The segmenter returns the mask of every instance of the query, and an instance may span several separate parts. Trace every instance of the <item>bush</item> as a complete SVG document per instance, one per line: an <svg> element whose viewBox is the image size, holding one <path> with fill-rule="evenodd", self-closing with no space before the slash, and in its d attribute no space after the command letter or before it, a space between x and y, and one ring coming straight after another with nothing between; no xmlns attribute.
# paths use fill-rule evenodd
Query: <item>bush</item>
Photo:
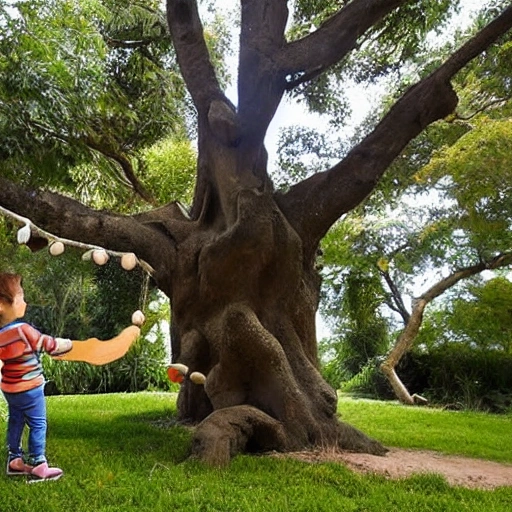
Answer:
<svg viewBox="0 0 512 512"><path fill-rule="evenodd" d="M512 356L499 351L470 349L466 346L456 345L445 345L423 354L412 354L408 359L405 371L410 374L421 376L417 381L417 385L423 381L423 388L420 392L428 397L431 401L460 408L478 409L493 412L506 412L512 405ZM409 387L410 383L404 378L404 383Z"/></svg>
<svg viewBox="0 0 512 512"><path fill-rule="evenodd" d="M393 399L394 395L390 385L380 369L380 365L382 361L382 357L377 357L367 362L360 372L344 383L340 386L340 390L347 393L374 398L385 399Z"/></svg>
<svg viewBox="0 0 512 512"><path fill-rule="evenodd" d="M58 258L49 257L45 250L35 254L27 254L28 249L18 251L18 263L14 270L25 276L24 285L29 306L25 319L39 330L48 334L77 340L95 337L102 340L114 337L129 324L132 312L143 308L146 318L141 337L121 360L104 366L95 366L84 363L57 361L46 355L42 359L45 376L48 382L46 390L48 394L62 393L67 394L139 391L156 389L168 391L171 385L166 374L167 354L164 335L159 329L160 322L168 319L169 311L168 302L159 296L154 284L140 267L126 273L115 258L111 258L105 266L98 266L82 259L82 251L70 247ZM149 341L147 335L149 331L156 332L155 340Z"/></svg>
<svg viewBox="0 0 512 512"><path fill-rule="evenodd" d="M427 353L408 353L400 362L397 368L398 375L411 394L417 393L426 397L432 403L455 409L470 409L496 413L505 413L512 410L512 356L498 351L476 350L464 346L451 344L436 348ZM381 358L374 358L356 375L340 385L341 391L374 398L385 399L396 398L387 380L380 369Z"/></svg>

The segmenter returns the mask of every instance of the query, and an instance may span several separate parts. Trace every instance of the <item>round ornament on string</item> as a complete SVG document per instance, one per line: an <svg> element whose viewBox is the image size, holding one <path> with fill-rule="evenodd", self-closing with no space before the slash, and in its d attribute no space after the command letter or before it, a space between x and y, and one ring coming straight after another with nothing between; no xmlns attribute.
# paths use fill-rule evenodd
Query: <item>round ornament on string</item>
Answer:
<svg viewBox="0 0 512 512"><path fill-rule="evenodd" d="M126 253L121 256L121 266L126 270L133 270L137 264L137 258L135 254L133 253Z"/></svg>
<svg viewBox="0 0 512 512"><path fill-rule="evenodd" d="M101 249L97 249L92 252L92 259L96 264L100 266L104 265L108 262L109 258L108 254L105 250Z"/></svg>
<svg viewBox="0 0 512 512"><path fill-rule="evenodd" d="M52 256L57 256L61 255L64 251L65 247L63 243L59 241L52 242L49 248L49 251Z"/></svg>
<svg viewBox="0 0 512 512"><path fill-rule="evenodd" d="M141 327L145 321L145 316L142 311L138 310L136 310L132 315L131 320L132 324Z"/></svg>

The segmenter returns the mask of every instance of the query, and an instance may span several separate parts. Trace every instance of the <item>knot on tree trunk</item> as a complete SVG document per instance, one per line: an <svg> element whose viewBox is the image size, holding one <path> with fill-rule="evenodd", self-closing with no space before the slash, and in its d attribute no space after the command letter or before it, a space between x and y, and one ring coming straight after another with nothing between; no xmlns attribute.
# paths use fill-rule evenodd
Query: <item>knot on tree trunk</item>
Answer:
<svg viewBox="0 0 512 512"><path fill-rule="evenodd" d="M425 107L419 111L419 117L420 129L422 130L430 124L451 114L457 106L458 102L458 97L450 83L443 78L433 76L410 89L417 95L417 102Z"/></svg>

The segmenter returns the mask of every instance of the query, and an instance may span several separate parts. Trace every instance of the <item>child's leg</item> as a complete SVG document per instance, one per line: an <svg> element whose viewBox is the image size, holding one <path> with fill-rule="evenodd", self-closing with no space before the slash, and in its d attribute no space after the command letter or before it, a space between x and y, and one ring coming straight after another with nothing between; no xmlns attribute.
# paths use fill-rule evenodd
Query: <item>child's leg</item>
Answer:
<svg viewBox="0 0 512 512"><path fill-rule="evenodd" d="M38 388L17 394L16 400L18 407L22 412L25 420L29 428L28 446L31 466L23 465L21 459L11 463L14 464L20 462L20 468L17 473L31 474L32 479L28 482L35 482L49 480L55 480L61 477L64 472L59 468L49 468L45 456L47 423L46 418L46 404L44 394L44 386L39 386ZM17 465L14 469L9 463L8 470L17 470Z"/></svg>
<svg viewBox="0 0 512 512"><path fill-rule="evenodd" d="M7 441L9 453L9 461L10 461L16 458L20 458L23 456L21 442L25 422L24 418L23 405L23 393L7 393L3 392L8 405Z"/></svg>
<svg viewBox="0 0 512 512"><path fill-rule="evenodd" d="M25 419L29 428L28 445L29 456L31 464L35 466L46 461L45 453L46 447L47 420L46 417L46 406L44 394L44 385L26 392L28 400L24 409Z"/></svg>

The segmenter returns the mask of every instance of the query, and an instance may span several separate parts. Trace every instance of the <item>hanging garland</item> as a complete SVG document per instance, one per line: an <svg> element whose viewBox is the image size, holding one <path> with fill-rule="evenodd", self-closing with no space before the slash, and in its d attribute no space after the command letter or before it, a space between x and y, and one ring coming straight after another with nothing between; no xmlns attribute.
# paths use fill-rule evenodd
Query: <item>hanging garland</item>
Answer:
<svg viewBox="0 0 512 512"><path fill-rule="evenodd" d="M20 245L28 244L31 238L33 232L38 236L47 240L49 247L49 253L53 256L60 256L64 251L66 246L71 246L87 250L81 257L85 260L90 260L99 265L105 265L111 256L119 257L121 266L128 271L133 270L138 264L150 276L154 274L154 269L146 262L140 259L132 252L122 252L107 250L102 247L73 240L58 237L38 227L29 219L0 206L0 211L6 215L11 217L24 224L17 232L17 240Z"/></svg>

